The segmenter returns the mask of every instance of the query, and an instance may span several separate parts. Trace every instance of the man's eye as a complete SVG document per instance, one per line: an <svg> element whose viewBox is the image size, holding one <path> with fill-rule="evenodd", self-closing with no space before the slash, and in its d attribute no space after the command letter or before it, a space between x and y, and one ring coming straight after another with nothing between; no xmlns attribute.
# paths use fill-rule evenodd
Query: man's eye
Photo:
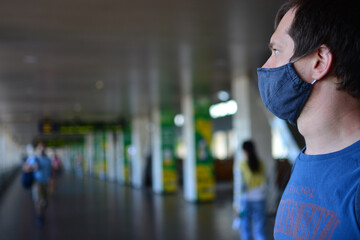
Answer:
<svg viewBox="0 0 360 240"><path fill-rule="evenodd" d="M279 52L279 50L275 49L273 49L274 55L277 55Z"/></svg>

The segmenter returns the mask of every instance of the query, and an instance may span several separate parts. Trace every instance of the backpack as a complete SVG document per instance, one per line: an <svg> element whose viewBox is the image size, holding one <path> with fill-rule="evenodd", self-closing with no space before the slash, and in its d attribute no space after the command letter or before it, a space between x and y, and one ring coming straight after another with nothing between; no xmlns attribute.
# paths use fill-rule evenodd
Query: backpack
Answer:
<svg viewBox="0 0 360 240"><path fill-rule="evenodd" d="M21 179L21 183L24 188L26 189L30 189L32 187L34 180L35 182L34 171L30 172L25 172L23 171ZM38 160L39 159L35 158L36 163L39 165L40 165Z"/></svg>
<svg viewBox="0 0 360 240"><path fill-rule="evenodd" d="M23 172L22 175L21 180L22 186L26 189L30 189L34 181L34 172Z"/></svg>

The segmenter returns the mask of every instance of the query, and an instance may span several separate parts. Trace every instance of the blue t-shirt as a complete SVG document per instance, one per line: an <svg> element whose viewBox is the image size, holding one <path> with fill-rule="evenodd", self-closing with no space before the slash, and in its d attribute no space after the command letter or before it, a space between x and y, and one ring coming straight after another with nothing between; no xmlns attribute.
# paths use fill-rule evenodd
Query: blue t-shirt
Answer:
<svg viewBox="0 0 360 240"><path fill-rule="evenodd" d="M51 176L51 161L46 155L42 155L36 156L33 155L28 157L27 162L30 166L34 166L38 163L39 167L35 172L34 170L34 175L35 181L40 183L47 184Z"/></svg>
<svg viewBox="0 0 360 240"><path fill-rule="evenodd" d="M319 155L307 155L301 152L296 160L290 180L284 192L279 206L277 212L274 230L274 236L276 240L291 239L360 239L360 222L356 215L359 210L359 202L355 203L357 194L359 197L360 167L360 140L352 145L340 151L332 153Z"/></svg>

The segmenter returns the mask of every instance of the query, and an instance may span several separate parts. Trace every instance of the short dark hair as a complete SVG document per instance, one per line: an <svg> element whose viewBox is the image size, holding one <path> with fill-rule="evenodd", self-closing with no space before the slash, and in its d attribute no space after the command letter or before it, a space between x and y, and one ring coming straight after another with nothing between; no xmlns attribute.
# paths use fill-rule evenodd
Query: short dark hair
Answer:
<svg viewBox="0 0 360 240"><path fill-rule="evenodd" d="M34 148L36 148L40 145L41 145L45 148L46 148L46 144L43 142L41 141L37 141L33 144Z"/></svg>
<svg viewBox="0 0 360 240"><path fill-rule="evenodd" d="M328 47L333 55L333 63L331 71L339 80L337 89L344 90L354 97L360 98L360 12L359 14L360 5L359 0L290 0L281 6L277 14L275 22L275 29L286 13L291 9L295 10L295 16L288 33L294 42L294 54L290 60L305 56L312 53L319 47L324 44Z"/></svg>

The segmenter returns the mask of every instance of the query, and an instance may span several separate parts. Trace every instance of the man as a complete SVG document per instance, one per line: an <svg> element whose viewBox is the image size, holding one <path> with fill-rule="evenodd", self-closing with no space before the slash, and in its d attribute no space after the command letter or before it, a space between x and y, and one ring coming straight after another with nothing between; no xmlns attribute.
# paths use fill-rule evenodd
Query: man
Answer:
<svg viewBox="0 0 360 240"><path fill-rule="evenodd" d="M44 143L39 143L36 148L36 155L32 155L27 158L24 168L25 171L34 171L34 176L35 182L32 187L32 193L36 212L37 216L37 223L41 226L44 224L45 210L48 204L49 190L49 182L51 175L51 160L47 156L45 152L46 150Z"/></svg>
<svg viewBox="0 0 360 240"><path fill-rule="evenodd" d="M274 231L274 239L360 239L360 64L360 27L359 1L341 0L290 0L281 7L276 18L276 29L270 40L271 56L258 72L260 94L266 107L277 116L298 126L299 131L305 138L306 146L295 161L291 178L283 194L277 213Z"/></svg>

